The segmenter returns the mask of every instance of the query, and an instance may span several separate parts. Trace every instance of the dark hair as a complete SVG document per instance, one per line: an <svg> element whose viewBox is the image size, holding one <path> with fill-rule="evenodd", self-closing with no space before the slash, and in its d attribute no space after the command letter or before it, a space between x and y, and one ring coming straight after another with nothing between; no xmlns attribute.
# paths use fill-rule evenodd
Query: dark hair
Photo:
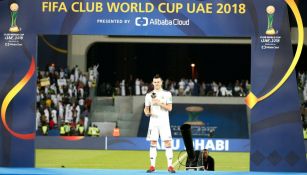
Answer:
<svg viewBox="0 0 307 175"><path fill-rule="evenodd" d="M157 74L152 78L155 79L159 79L159 77L162 81L162 79L159 74Z"/></svg>

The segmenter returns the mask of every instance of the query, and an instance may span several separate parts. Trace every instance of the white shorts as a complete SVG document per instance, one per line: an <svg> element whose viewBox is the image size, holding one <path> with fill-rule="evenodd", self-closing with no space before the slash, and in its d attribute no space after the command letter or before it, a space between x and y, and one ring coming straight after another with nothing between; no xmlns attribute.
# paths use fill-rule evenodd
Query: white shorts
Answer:
<svg viewBox="0 0 307 175"><path fill-rule="evenodd" d="M169 125L167 126L162 126L150 127L148 130L147 136L146 140L151 141L158 141L160 135L161 140L163 141L172 140L171 129L170 131L170 127Z"/></svg>

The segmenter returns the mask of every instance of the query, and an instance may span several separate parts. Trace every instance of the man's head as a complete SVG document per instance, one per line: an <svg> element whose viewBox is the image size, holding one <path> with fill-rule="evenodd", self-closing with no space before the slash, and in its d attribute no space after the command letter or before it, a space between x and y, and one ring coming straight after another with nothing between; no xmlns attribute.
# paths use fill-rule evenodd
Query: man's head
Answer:
<svg viewBox="0 0 307 175"><path fill-rule="evenodd" d="M162 86L162 79L161 78L158 74L154 76L152 84L154 85L154 90L160 90Z"/></svg>
<svg viewBox="0 0 307 175"><path fill-rule="evenodd" d="M207 158L209 154L209 153L208 149L204 149L203 151L204 151L203 155L204 153L204 158Z"/></svg>

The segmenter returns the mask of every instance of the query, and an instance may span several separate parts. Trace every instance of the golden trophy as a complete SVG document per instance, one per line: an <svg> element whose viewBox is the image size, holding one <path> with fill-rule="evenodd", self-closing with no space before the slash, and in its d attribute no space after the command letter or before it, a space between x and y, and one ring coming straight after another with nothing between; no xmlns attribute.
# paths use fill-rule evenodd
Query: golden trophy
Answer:
<svg viewBox="0 0 307 175"><path fill-rule="evenodd" d="M18 11L19 9L19 7L17 3L13 3L10 5L11 15L11 25L9 31L15 33L20 31L20 29L17 25L16 23Z"/></svg>
<svg viewBox="0 0 307 175"><path fill-rule="evenodd" d="M268 35L275 35L276 33L275 29L273 27L273 22L275 10L275 7L271 5L266 8L266 9L268 21L266 33Z"/></svg>

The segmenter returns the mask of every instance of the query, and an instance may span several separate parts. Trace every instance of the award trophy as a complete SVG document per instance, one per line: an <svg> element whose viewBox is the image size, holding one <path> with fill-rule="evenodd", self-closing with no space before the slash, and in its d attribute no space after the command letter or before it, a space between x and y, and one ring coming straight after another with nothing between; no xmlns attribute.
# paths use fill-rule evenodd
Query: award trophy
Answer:
<svg viewBox="0 0 307 175"><path fill-rule="evenodd" d="M156 93L154 91L151 95L151 98L154 99L156 98ZM155 106L154 104L151 108L150 106L150 111L151 113L152 109L157 108L156 104Z"/></svg>
<svg viewBox="0 0 307 175"><path fill-rule="evenodd" d="M276 33L275 29L273 27L273 20L275 11L275 7L271 5L266 8L266 9L268 21L266 33L268 35L275 35Z"/></svg>
<svg viewBox="0 0 307 175"><path fill-rule="evenodd" d="M151 95L151 98L154 99L156 98L156 93L154 91Z"/></svg>
<svg viewBox="0 0 307 175"><path fill-rule="evenodd" d="M11 15L11 25L9 30L10 32L14 32L15 33L20 31L20 30L16 23L18 11L19 7L17 3L13 3L10 5Z"/></svg>

